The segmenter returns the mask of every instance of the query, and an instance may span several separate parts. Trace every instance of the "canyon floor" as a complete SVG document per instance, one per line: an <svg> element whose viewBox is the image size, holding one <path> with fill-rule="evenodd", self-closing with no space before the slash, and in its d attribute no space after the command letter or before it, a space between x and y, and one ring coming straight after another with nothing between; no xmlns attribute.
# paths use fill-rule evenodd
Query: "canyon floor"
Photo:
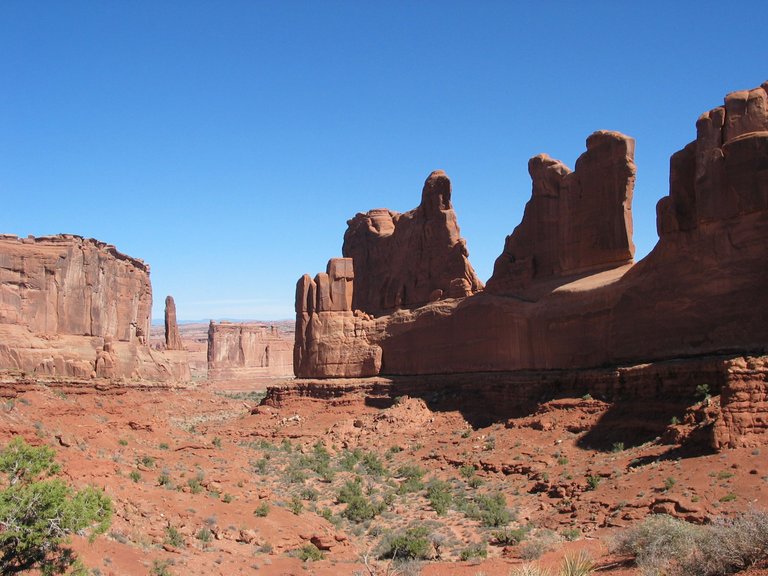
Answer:
<svg viewBox="0 0 768 576"><path fill-rule="evenodd" d="M600 570L614 575L639 573L630 560L611 553L611 540L652 512L663 512L699 522L714 516L764 507L768 501L768 468L760 448L731 449L716 453L694 443L678 444L688 435L685 413L676 414L659 438L634 437L593 448L594 431L612 407L592 397L552 399L531 414L483 425L459 411L435 409L429 398L373 398L361 391L328 401L287 394L279 407L259 405L263 392L210 388L204 383L185 388L100 385L94 382L1 381L0 442L19 434L32 443L54 446L68 483L104 487L115 506L111 529L92 543L76 537L72 544L92 574L113 575L155 574L198 575L221 574L338 575L394 573L388 561L377 559L408 528L413 538L427 538L430 560L399 565L399 574L448 575L507 575L526 563L555 568L564 556L587 550ZM692 398L689 412L717 399Z"/></svg>

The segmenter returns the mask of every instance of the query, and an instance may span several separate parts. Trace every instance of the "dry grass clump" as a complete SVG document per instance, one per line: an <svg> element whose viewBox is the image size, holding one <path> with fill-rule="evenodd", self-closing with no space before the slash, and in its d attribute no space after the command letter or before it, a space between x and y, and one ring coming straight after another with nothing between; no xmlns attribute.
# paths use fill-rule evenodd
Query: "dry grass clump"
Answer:
<svg viewBox="0 0 768 576"><path fill-rule="evenodd" d="M582 551L577 556L566 556L563 560L557 573L557 576L588 576L593 573L595 566L593 560L586 552ZM553 576L550 571L535 564L528 564L515 568L510 572L510 576Z"/></svg>
<svg viewBox="0 0 768 576"><path fill-rule="evenodd" d="M698 526L664 515L649 516L639 525L629 530L620 537L615 548L616 552L633 555L643 574L653 576L660 574L686 576L716 576L740 571L768 557L768 513L760 511L749 511L733 518L717 518L708 526Z"/></svg>

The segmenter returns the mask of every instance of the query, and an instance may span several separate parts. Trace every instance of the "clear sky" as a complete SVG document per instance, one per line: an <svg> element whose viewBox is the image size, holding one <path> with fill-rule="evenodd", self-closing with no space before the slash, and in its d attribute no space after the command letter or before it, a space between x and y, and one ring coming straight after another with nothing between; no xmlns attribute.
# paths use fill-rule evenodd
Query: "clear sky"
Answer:
<svg viewBox="0 0 768 576"><path fill-rule="evenodd" d="M507 236L519 222L531 189L526 160L543 151L572 167L591 131L615 129L636 138L635 240L640 257L655 245L655 203L668 192L668 157L694 138L698 114L720 104L726 92L758 86L768 78L768 2L616 1L595 2L433 1L74 1L2 0L0 10L0 232L24 236L69 233L98 238L151 265L156 319L167 294L175 296L179 319L224 318L278 319L292 317L295 282L303 273L324 271L328 258L339 255L347 218L377 206L404 212L417 206L423 181L433 169L445 169L453 181L453 200L473 265L486 281Z"/></svg>

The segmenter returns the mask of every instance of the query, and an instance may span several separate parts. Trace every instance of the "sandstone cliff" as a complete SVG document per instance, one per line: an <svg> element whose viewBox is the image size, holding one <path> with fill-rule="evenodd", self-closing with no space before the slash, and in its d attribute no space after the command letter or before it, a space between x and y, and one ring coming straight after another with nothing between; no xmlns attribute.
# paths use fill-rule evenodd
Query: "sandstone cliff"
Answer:
<svg viewBox="0 0 768 576"><path fill-rule="evenodd" d="M292 375L292 343L286 338L282 337L276 327L254 323L216 322L210 321L208 333L208 380L251 380L258 378L286 377Z"/></svg>
<svg viewBox="0 0 768 576"><path fill-rule="evenodd" d="M52 376L122 378L145 378L151 380L184 380L190 376L184 355L163 354L150 350L147 344L152 300L149 267L141 261L122 254L113 246L94 240L71 235L20 238L4 234L0 240L0 369Z"/></svg>
<svg viewBox="0 0 768 576"><path fill-rule="evenodd" d="M605 366L629 366L682 358L764 354L768 344L768 186L768 83L756 89L728 94L723 105L703 115L697 123L697 140L671 157L670 194L659 202L657 223L660 240L649 256L633 266L631 205L634 176L634 140L615 132L596 132L587 141L587 151L577 160L575 172L542 154L529 162L534 191L521 223L507 239L486 291L467 290L467 297L438 299L422 305L423 293L408 308L408 281L397 280L394 292L387 258L370 258L394 233L387 210L355 216L345 237L345 255L353 256L354 314L350 311L309 314L319 284L304 276L297 292L297 376L306 377L443 374L533 371L544 375L553 370L587 370ZM735 408L732 398L756 397L767 393L762 375L738 386L750 392L724 396L723 412L730 418L729 430L756 428L744 421L751 408ZM401 268L409 276L431 264L425 251L413 250L413 263ZM443 261L449 272L430 268L429 278L448 278L457 274ZM375 362L363 362L361 351L375 351ZM360 236L376 238L378 245L358 240ZM380 313L387 307L399 307L385 316Z"/></svg>
<svg viewBox="0 0 768 576"><path fill-rule="evenodd" d="M296 329L293 364L296 377L360 377L378 374L381 368L381 348L370 344L362 324L370 320L370 316L352 313L354 278L353 262L351 258L337 258L329 261L326 273L319 273L314 280L307 274L298 281L296 291Z"/></svg>
<svg viewBox="0 0 768 576"><path fill-rule="evenodd" d="M526 206L522 222L506 240L503 252L496 261L493 276L488 280L487 291L497 294L522 296L533 282L619 267L632 262L633 255L631 203L636 171L634 163L634 140L616 132L600 131L587 138L587 150L576 162L576 171L571 171L562 163L543 154L530 159L528 168L533 184L532 197Z"/></svg>
<svg viewBox="0 0 768 576"><path fill-rule="evenodd" d="M356 277L352 307L373 314L420 306L440 297L464 297L479 291L483 286L470 265L465 240L461 238L456 216L451 203L451 183L444 171L435 171L427 178L422 191L421 203L416 209L402 214L384 209L375 209L349 220L342 251L345 258L352 259Z"/></svg>

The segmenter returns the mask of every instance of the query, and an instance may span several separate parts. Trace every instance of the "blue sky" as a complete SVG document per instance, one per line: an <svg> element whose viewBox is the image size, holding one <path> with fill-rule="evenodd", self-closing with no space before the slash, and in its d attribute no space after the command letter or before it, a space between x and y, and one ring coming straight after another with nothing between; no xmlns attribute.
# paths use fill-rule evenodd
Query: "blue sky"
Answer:
<svg viewBox="0 0 768 576"><path fill-rule="evenodd" d="M280 319L292 317L295 282L302 273L323 271L328 258L339 255L347 218L377 206L403 211L416 207L424 179L433 169L445 169L453 181L454 206L476 271L486 281L507 236L519 222L531 189L526 160L543 151L572 167L590 133L599 129L618 130L636 138L635 240L640 257L655 245L655 203L668 192L668 157L694 138L697 115L720 104L726 92L758 86L768 78L767 2L410 2L66 1L5 0L0 5L0 233L33 234L73 233L106 241L151 264L156 318L168 293L175 296L179 319L228 318Z"/></svg>

